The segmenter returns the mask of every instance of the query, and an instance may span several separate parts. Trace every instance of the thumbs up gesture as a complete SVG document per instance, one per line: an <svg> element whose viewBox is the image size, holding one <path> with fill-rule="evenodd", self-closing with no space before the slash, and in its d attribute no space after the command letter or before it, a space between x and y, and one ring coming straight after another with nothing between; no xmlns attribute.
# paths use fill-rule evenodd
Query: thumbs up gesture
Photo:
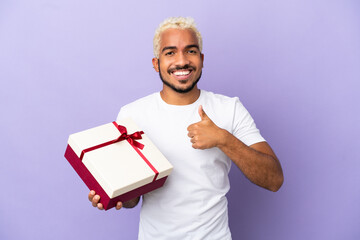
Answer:
<svg viewBox="0 0 360 240"><path fill-rule="evenodd" d="M223 140L224 130L218 127L207 115L204 111L201 105L200 106L198 111L201 118L201 121L190 125L187 129L188 131L188 137L190 137L190 140L192 144L192 147L196 149L206 149L214 147L218 147L221 143L221 140Z"/></svg>

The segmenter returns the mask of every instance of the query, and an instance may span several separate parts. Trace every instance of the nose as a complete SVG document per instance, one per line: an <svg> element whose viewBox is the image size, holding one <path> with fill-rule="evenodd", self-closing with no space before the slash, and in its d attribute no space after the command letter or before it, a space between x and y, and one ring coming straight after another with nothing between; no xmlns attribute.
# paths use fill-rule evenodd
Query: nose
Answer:
<svg viewBox="0 0 360 240"><path fill-rule="evenodd" d="M181 52L177 54L176 63L177 66L183 66L188 65L190 61L189 61L188 57L183 53Z"/></svg>

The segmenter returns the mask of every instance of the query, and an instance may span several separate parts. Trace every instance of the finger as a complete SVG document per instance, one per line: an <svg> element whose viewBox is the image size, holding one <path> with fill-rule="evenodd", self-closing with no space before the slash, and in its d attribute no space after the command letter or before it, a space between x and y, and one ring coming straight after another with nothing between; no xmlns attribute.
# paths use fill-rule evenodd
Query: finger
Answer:
<svg viewBox="0 0 360 240"><path fill-rule="evenodd" d="M116 207L115 205L116 210L120 210L121 209L123 205L122 206L122 202L117 202Z"/></svg>
<svg viewBox="0 0 360 240"><path fill-rule="evenodd" d="M196 123L189 125L187 129L189 131L191 131L194 127Z"/></svg>
<svg viewBox="0 0 360 240"><path fill-rule="evenodd" d="M88 197L89 201L93 201L92 200L95 195L95 191L93 190L92 189L89 193Z"/></svg>
<svg viewBox="0 0 360 240"><path fill-rule="evenodd" d="M187 136L191 138L194 137L194 133L193 133L189 131L187 135L189 135Z"/></svg>
<svg viewBox="0 0 360 240"><path fill-rule="evenodd" d="M209 118L203 109L202 105L200 105L198 111L201 118L201 120L209 119Z"/></svg>
<svg viewBox="0 0 360 240"><path fill-rule="evenodd" d="M194 123L190 125L189 125L187 129L188 131L189 132L193 134L194 134L197 132L195 131L199 129L199 123L201 122L196 122L198 123Z"/></svg>
<svg viewBox="0 0 360 240"><path fill-rule="evenodd" d="M203 150L207 148L197 142L196 141L193 145L192 143L192 147L195 149Z"/></svg>
<svg viewBox="0 0 360 240"><path fill-rule="evenodd" d="M92 203L93 207L96 207L99 202L100 198L100 196L99 195L95 195L92 200Z"/></svg>
<svg viewBox="0 0 360 240"><path fill-rule="evenodd" d="M98 202L97 207L99 210L104 210L103 205L104 204L99 203Z"/></svg>
<svg viewBox="0 0 360 240"><path fill-rule="evenodd" d="M192 138L191 137L190 142L194 144L196 142L194 138Z"/></svg>

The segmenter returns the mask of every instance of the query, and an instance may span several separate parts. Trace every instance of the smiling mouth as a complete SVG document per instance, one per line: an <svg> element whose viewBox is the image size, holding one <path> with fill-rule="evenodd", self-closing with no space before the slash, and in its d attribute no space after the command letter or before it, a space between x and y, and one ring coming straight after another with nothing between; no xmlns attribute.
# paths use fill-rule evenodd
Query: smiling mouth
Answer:
<svg viewBox="0 0 360 240"><path fill-rule="evenodd" d="M181 69L183 70L175 70L170 73L176 78L176 79L180 81L185 80L191 75L192 71L191 69L185 69L187 70Z"/></svg>
<svg viewBox="0 0 360 240"><path fill-rule="evenodd" d="M186 76L188 75L193 71L189 70L176 70L178 71L173 71L172 74L176 76Z"/></svg>

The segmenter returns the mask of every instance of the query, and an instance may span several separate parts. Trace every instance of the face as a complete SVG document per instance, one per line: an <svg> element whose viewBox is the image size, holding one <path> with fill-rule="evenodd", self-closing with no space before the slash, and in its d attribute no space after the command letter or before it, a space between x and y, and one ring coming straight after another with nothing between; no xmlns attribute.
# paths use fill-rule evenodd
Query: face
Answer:
<svg viewBox="0 0 360 240"><path fill-rule="evenodd" d="M189 29L182 30L178 29L166 29L161 35L161 41L159 59L155 58L153 60L154 69L160 73L160 77L164 84L164 89L168 88L169 89L179 93L186 93L191 91L195 87L201 76L203 64L203 55L200 51L195 33Z"/></svg>

